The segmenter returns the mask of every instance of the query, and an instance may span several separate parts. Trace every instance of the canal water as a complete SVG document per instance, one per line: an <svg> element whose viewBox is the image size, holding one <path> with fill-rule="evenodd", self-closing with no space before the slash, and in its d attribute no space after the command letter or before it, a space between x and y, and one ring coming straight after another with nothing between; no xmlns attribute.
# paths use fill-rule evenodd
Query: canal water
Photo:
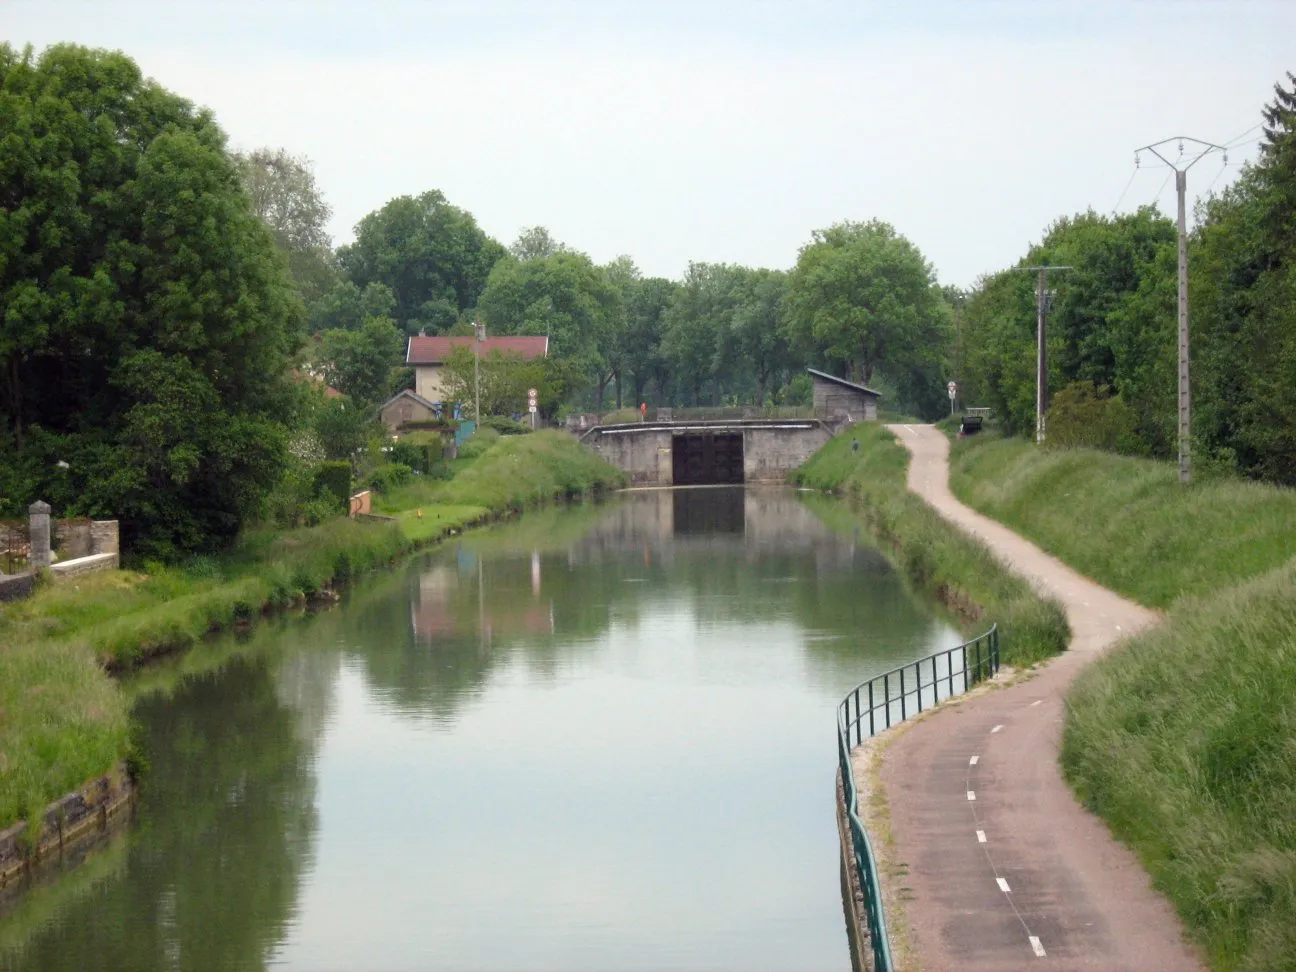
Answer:
<svg viewBox="0 0 1296 972"><path fill-rule="evenodd" d="M704 488L628 493L605 503L539 512L460 539L390 574L358 584L333 611L268 623L244 640L222 639L132 683L150 767L133 824L75 871L27 895L0 920L0 968L29 970L848 970L833 801L835 704L850 687L872 674L958 643L960 635L908 589L837 501L793 491Z"/></svg>

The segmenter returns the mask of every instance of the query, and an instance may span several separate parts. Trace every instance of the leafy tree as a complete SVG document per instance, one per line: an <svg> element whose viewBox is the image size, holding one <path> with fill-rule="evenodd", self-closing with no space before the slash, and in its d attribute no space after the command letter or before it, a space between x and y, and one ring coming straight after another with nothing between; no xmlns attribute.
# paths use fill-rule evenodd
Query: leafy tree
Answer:
<svg viewBox="0 0 1296 972"><path fill-rule="evenodd" d="M363 405L377 405L389 396L392 385L392 371L397 365L405 343L403 337L391 319L384 317L367 317L358 330L351 331L339 329L327 331L321 334L319 364L327 383Z"/></svg>
<svg viewBox="0 0 1296 972"><path fill-rule="evenodd" d="M787 287L787 273L765 269L749 270L744 268L739 275L735 302L730 321L731 346L737 358L752 374L756 383L756 404L764 405L775 374L789 364L790 352L782 319L782 309Z"/></svg>
<svg viewBox="0 0 1296 972"><path fill-rule="evenodd" d="M239 168L244 186L252 200L253 210L271 229L277 246L287 255L290 272L304 301L310 302L318 298L333 281L331 240L325 226L332 212L316 184L311 162L304 157L291 156L285 149L259 148L245 154L235 153L233 158Z"/></svg>
<svg viewBox="0 0 1296 972"><path fill-rule="evenodd" d="M315 333L336 329L358 331L366 319L372 317L392 317L395 311L395 297L389 287L379 283L370 283L362 290L350 281L343 279L335 282L332 288L310 306L308 320L310 332Z"/></svg>
<svg viewBox="0 0 1296 972"><path fill-rule="evenodd" d="M568 247L554 239L546 227L540 226L523 228L516 240L508 247L509 253L519 261L548 258L560 252L570 252Z"/></svg>
<svg viewBox="0 0 1296 972"><path fill-rule="evenodd" d="M128 545L150 557L216 547L230 540L276 479L286 457L286 429L296 399L287 374L301 329L301 309L270 234L254 213L213 116L143 77L135 63L120 54L58 44L37 56L0 45L0 305L0 424L14 444L10 462L23 491L10 499L17 507L41 495L66 513L118 516Z"/></svg>
<svg viewBox="0 0 1296 972"><path fill-rule="evenodd" d="M322 458L330 460L350 459L368 442L374 421L369 411L346 399L330 398L321 398L312 410L310 417L311 428L323 452Z"/></svg>
<svg viewBox="0 0 1296 972"><path fill-rule="evenodd" d="M526 360L519 354L502 352L496 349L476 360L472 347L460 345L452 349L444 366L442 380L447 400L466 404L470 412L475 405L480 374L480 398L483 416L505 416L519 413L527 406L527 390L533 387L543 394L545 373L543 359Z"/></svg>
<svg viewBox="0 0 1296 972"><path fill-rule="evenodd" d="M718 357L724 345L732 304L732 292L736 282L736 267L720 264L690 263L682 283L665 314L661 354L681 385L692 393L689 399L692 405L701 405L703 386L712 381L712 404L719 404Z"/></svg>
<svg viewBox="0 0 1296 972"><path fill-rule="evenodd" d="M604 339L604 356L605 367L596 382L596 406L601 412L607 385L614 382L616 390L616 407L621 408L623 403L624 375L629 359L629 318L633 299L642 278L632 258L622 255L602 268L618 299Z"/></svg>
<svg viewBox="0 0 1296 972"><path fill-rule="evenodd" d="M357 223L355 242L338 250L338 261L350 280L363 291L371 282L385 285L395 297L394 317L399 328L412 335L422 329L440 333L455 323L461 313L475 306L493 266L505 252L501 245L486 235L468 212L450 204L441 192L433 190L417 196L399 196Z"/></svg>
<svg viewBox="0 0 1296 972"><path fill-rule="evenodd" d="M848 368L853 377L867 384L879 367L902 371L929 366L937 353L949 345L951 312L942 299L931 268L918 249L886 223L874 220L864 223L844 222L814 233L811 242L803 248L789 278L786 308L788 334L802 348Z"/></svg>
<svg viewBox="0 0 1296 972"><path fill-rule="evenodd" d="M586 255L567 251L545 258L520 261L509 258L500 261L492 271L477 308L492 333L543 335L550 337L550 357L569 360L583 382L596 383L606 372L609 340L619 309L619 295L606 276Z"/></svg>
<svg viewBox="0 0 1296 972"><path fill-rule="evenodd" d="M655 381L657 397L665 403L668 389L667 364L661 353L661 344L664 334L666 313L678 289L677 283L663 278L646 278L637 280L632 290L627 308L625 331L622 338L624 350L624 368L629 371L634 402L645 401L645 387L650 380Z"/></svg>

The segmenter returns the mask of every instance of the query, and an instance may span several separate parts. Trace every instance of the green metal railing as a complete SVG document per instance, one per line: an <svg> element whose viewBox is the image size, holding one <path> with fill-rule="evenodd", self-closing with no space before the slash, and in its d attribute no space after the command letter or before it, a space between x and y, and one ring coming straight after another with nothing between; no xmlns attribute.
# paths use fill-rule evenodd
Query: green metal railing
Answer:
<svg viewBox="0 0 1296 972"><path fill-rule="evenodd" d="M997 673L999 666L999 634L996 625L978 638L889 671L857 685L838 706L837 733L839 764L856 871L863 894L875 972L889 972L893 969L876 860L866 831L857 814L857 795L850 758L852 728L855 733L855 744L862 742L864 723L867 718L869 736L936 704L941 699L956 695Z"/></svg>

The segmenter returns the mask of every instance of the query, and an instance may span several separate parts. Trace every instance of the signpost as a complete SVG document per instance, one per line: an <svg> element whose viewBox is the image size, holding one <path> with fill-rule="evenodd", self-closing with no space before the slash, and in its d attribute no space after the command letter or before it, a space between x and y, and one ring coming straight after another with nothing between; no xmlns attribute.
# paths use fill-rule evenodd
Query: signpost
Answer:
<svg viewBox="0 0 1296 972"><path fill-rule="evenodd" d="M955 414L955 404L957 392L957 386L955 381L952 380L948 382L947 388L950 401L951 417Z"/></svg>
<svg viewBox="0 0 1296 972"><path fill-rule="evenodd" d="M528 410L530 414L532 429L534 430L536 426L536 421L538 392L536 388L528 388Z"/></svg>

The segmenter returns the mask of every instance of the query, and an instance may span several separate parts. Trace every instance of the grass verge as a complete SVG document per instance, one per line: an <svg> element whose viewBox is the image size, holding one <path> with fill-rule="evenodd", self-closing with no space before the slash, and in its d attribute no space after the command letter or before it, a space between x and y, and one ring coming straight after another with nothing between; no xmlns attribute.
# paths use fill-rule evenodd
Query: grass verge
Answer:
<svg viewBox="0 0 1296 972"><path fill-rule="evenodd" d="M622 484L622 474L559 432L510 437L486 437L453 465L451 479L419 482L383 499L383 510L394 518L386 522L335 520L316 527L286 531L262 529L248 532L234 549L220 558L198 558L184 566L91 574L42 587L32 598L0 607L0 829L112 767L126 755L129 743L128 700L107 671L128 669L156 655L190 647L212 631L253 621L265 612L300 602L463 528L531 504L597 491Z"/></svg>
<svg viewBox="0 0 1296 972"><path fill-rule="evenodd" d="M1296 491L1230 478L1207 479L1185 488L1178 482L1176 465L1084 449L1044 450L1023 439L983 435L955 442L951 458L951 489L964 503L1002 522L1089 577L1145 605L1164 609L1182 594L1204 595L1279 567L1296 552Z"/></svg>
<svg viewBox="0 0 1296 972"><path fill-rule="evenodd" d="M1066 776L1082 800L1107 821L1118 838L1130 845L1208 954L1212 967L1223 971L1296 969L1296 708L1291 697L1296 681L1296 560L1242 585L1178 603L1163 624L1131 640L1081 674L1070 696L1061 757Z"/></svg>
<svg viewBox="0 0 1296 972"><path fill-rule="evenodd" d="M1015 666L1030 664L1065 650L1071 633L1060 603L1039 597L1027 582L1010 573L985 547L941 518L930 506L909 491L906 484L909 455L890 432L874 422L852 426L820 449L794 475L795 482L811 488L839 491L857 500L859 513L890 550L912 582L929 591L965 620L995 622L1000 626L1002 661Z"/></svg>

